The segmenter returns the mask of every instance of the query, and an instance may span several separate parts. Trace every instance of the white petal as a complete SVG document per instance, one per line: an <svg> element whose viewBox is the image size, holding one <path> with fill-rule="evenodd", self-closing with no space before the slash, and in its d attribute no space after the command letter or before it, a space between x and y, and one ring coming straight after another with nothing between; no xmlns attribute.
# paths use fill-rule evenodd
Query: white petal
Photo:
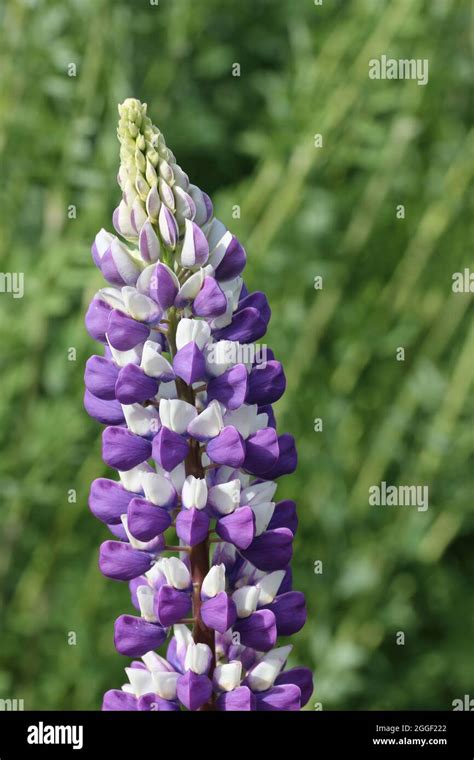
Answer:
<svg viewBox="0 0 474 760"><path fill-rule="evenodd" d="M107 287L99 290L97 296L103 301L112 307L117 309L122 310L124 306L121 291L120 289L112 287Z"/></svg>
<svg viewBox="0 0 474 760"><path fill-rule="evenodd" d="M204 270L201 268L188 278L181 287L178 293L177 298L185 301L194 299L200 291L204 280Z"/></svg>
<svg viewBox="0 0 474 760"><path fill-rule="evenodd" d="M182 624L175 624L173 627L173 633L177 643L177 649L182 650L186 649L193 641L192 634L190 630L186 625Z"/></svg>
<svg viewBox="0 0 474 760"><path fill-rule="evenodd" d="M125 489L134 493L140 493L142 490L142 484L143 476L147 473L152 472L151 467L146 463L142 463L127 471L119 471L120 480Z"/></svg>
<svg viewBox="0 0 474 760"><path fill-rule="evenodd" d="M185 670L190 670L199 675L205 674L208 671L212 656L210 648L205 644L201 643L195 644L194 642L188 646L185 658Z"/></svg>
<svg viewBox="0 0 474 760"><path fill-rule="evenodd" d="M256 586L243 586L232 593L232 598L236 605L239 618L245 618L250 616L256 610L260 591Z"/></svg>
<svg viewBox="0 0 474 760"><path fill-rule="evenodd" d="M221 514L229 514L235 510L239 505L240 501L240 481L237 479L214 486L209 490L209 503Z"/></svg>
<svg viewBox="0 0 474 760"><path fill-rule="evenodd" d="M274 599L285 576L285 570L279 570L267 574L257 582L257 586L260 590L260 594L259 601L260 605L270 604Z"/></svg>
<svg viewBox="0 0 474 760"><path fill-rule="evenodd" d="M142 481L144 493L147 500L158 506L167 506L174 496L174 488L172 483L165 477L158 473L151 472L144 475Z"/></svg>
<svg viewBox="0 0 474 760"><path fill-rule="evenodd" d="M139 272L136 265L133 260L129 250L118 238L114 238L111 243L110 248L114 264L120 276L126 284L134 284L138 276Z"/></svg>
<svg viewBox="0 0 474 760"><path fill-rule="evenodd" d="M181 491L186 477L185 467L184 462L181 463L169 473L170 478L176 491Z"/></svg>
<svg viewBox="0 0 474 760"><path fill-rule="evenodd" d="M115 236L107 231L103 228L97 233L95 239L95 247L98 254L100 260L110 246Z"/></svg>
<svg viewBox="0 0 474 760"><path fill-rule="evenodd" d="M142 351L143 343L138 344L133 348L129 350L125 351L120 351L114 348L108 343L110 349L114 360L116 364L120 367L124 367L128 364L132 363L133 364L139 365L141 360Z"/></svg>
<svg viewBox="0 0 474 760"><path fill-rule="evenodd" d="M141 659L151 673L156 672L175 672L171 664L164 658L153 651L149 651L143 655Z"/></svg>
<svg viewBox="0 0 474 760"><path fill-rule="evenodd" d="M262 503L250 505L255 517L255 535L258 536L262 534L267 528L273 515L275 507L275 502L260 502Z"/></svg>
<svg viewBox="0 0 474 760"><path fill-rule="evenodd" d="M182 503L185 508L190 509L194 507L198 509L202 509L206 506L208 493L207 485L205 479L201 478L196 478L190 474L185 480L182 490Z"/></svg>
<svg viewBox="0 0 474 760"><path fill-rule="evenodd" d="M135 287L127 286L122 288L122 294L125 305L130 316L139 321L149 321L158 319L162 312L154 301L146 295L139 293Z"/></svg>
<svg viewBox="0 0 474 760"><path fill-rule="evenodd" d="M141 550L147 550L153 542L153 540L149 542L144 542L137 539L132 535L128 527L128 519L126 514L121 514L121 520L122 524L128 538L131 546L136 549Z"/></svg>
<svg viewBox="0 0 474 760"><path fill-rule="evenodd" d="M180 675L180 674L176 672L156 671L151 672L152 686L150 691L155 693L163 699L170 700L174 700L176 696L177 681Z"/></svg>
<svg viewBox="0 0 474 760"><path fill-rule="evenodd" d="M160 418L163 425L177 433L182 434L186 432L188 426L197 415L197 411L194 406L180 399L161 399L159 408Z"/></svg>
<svg viewBox="0 0 474 760"><path fill-rule="evenodd" d="M226 581L225 570L225 566L222 562L221 564L212 566L206 575L202 583L201 590L203 594L209 598L213 598L219 593L225 590Z"/></svg>
<svg viewBox="0 0 474 760"><path fill-rule="evenodd" d="M147 436L151 434L155 434L160 429L160 421L158 412L153 406L144 407L137 403L136 404L122 405L125 420L130 431L141 436Z"/></svg>
<svg viewBox="0 0 474 760"><path fill-rule="evenodd" d="M166 580L164 573L160 567L159 562L156 562L150 569L150 570L145 573L145 576L152 587L157 586L155 585L160 584Z"/></svg>
<svg viewBox="0 0 474 760"><path fill-rule="evenodd" d="M203 350L210 337L211 329L207 322L201 320L184 318L179 321L176 334L176 344L178 350L193 340L201 350Z"/></svg>
<svg viewBox="0 0 474 760"><path fill-rule="evenodd" d="M256 420L258 408L257 405L248 405L244 404L237 410L227 412L224 416L225 425L234 425L245 439L255 431Z"/></svg>
<svg viewBox="0 0 474 760"><path fill-rule="evenodd" d="M291 651L292 647L291 645L272 650L265 655L262 659L248 674L248 680L250 688L255 691L264 691L271 688L276 678L280 672Z"/></svg>
<svg viewBox="0 0 474 760"><path fill-rule="evenodd" d="M265 482L253 484L242 490L240 503L243 505L249 505L258 504L262 502L271 501L277 489L277 484L272 481L263 481Z"/></svg>
<svg viewBox="0 0 474 760"><path fill-rule="evenodd" d="M141 585L136 589L138 603L140 608L141 615L147 622L156 622L157 620L153 610L154 593L152 588L147 585Z"/></svg>
<svg viewBox="0 0 474 760"><path fill-rule="evenodd" d="M141 668L125 668L125 671L132 687L134 695L138 698L146 694L154 691L152 677L149 671Z"/></svg>
<svg viewBox="0 0 474 760"><path fill-rule="evenodd" d="M220 433L224 426L221 408L219 403L215 400L210 402L207 408L196 417L191 423L188 428L189 434L198 439L214 438Z"/></svg>
<svg viewBox="0 0 474 760"><path fill-rule="evenodd" d="M173 368L167 359L161 353L161 348L159 344L148 339L143 345L141 363L141 367L147 375L161 380L170 381L174 376Z"/></svg>
<svg viewBox="0 0 474 760"><path fill-rule="evenodd" d="M146 295L149 291L150 286L152 278L155 272L156 267L156 263L152 263L147 266L141 273L136 283L136 287L137 291Z"/></svg>
<svg viewBox="0 0 474 760"><path fill-rule="evenodd" d="M227 232L226 226L218 218L214 218L210 224L207 230L206 235L209 245L210 250L214 250L223 237Z"/></svg>
<svg viewBox="0 0 474 760"><path fill-rule="evenodd" d="M220 690L228 692L233 690L239 686L240 684L242 673L242 663L239 661L231 661L231 662L216 667L213 675L214 683Z"/></svg>
<svg viewBox="0 0 474 760"><path fill-rule="evenodd" d="M206 369L211 376L218 377L239 361L239 352L238 354L239 343L234 341L226 340L222 340L209 344L206 348L205 358L206 360Z"/></svg>
<svg viewBox="0 0 474 760"><path fill-rule="evenodd" d="M233 235L229 230L225 232L212 250L211 251L211 246L221 230L212 230L209 239L210 254L209 255L209 263L216 269L222 261L229 246L232 241Z"/></svg>
<svg viewBox="0 0 474 760"><path fill-rule="evenodd" d="M176 557L162 558L158 563L165 576L168 583L176 589L181 590L188 588L191 582L191 576L184 562Z"/></svg>
<svg viewBox="0 0 474 760"><path fill-rule="evenodd" d="M176 399L178 395L177 392L177 387L175 381L171 381L169 382L161 382L160 384L158 393L156 398L160 399Z"/></svg>

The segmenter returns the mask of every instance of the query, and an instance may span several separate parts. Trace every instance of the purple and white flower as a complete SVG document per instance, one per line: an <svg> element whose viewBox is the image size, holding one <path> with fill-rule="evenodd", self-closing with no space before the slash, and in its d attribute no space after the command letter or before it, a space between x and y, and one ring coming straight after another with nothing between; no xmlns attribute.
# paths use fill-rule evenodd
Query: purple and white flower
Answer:
<svg viewBox="0 0 474 760"><path fill-rule="evenodd" d="M123 195L112 219L118 236L101 229L92 245L92 257L108 284L95 295L85 316L88 333L103 345L103 355L94 355L86 362L84 404L89 414L106 426L102 436L103 461L118 472L117 478L100 478L91 483L89 509L111 532L100 548L99 567L108 578L128 582L135 614L122 614L115 622L114 640L117 652L135 659L126 670L128 684L104 694L103 710L300 710L309 699L313 689L311 671L303 667L286 668L292 645L278 646L278 636L291 636L301 630L306 618L304 595L293 590L290 564L297 521L294 501L276 499L277 478L296 469L297 457L292 435L277 433L272 406L283 394L286 382L283 369L272 353L264 368L257 367L244 350L265 334L271 313L263 292L248 293L242 278L247 256L241 244L214 215L210 198L189 180L140 102L129 98L119 108L120 169L118 179Z"/></svg>

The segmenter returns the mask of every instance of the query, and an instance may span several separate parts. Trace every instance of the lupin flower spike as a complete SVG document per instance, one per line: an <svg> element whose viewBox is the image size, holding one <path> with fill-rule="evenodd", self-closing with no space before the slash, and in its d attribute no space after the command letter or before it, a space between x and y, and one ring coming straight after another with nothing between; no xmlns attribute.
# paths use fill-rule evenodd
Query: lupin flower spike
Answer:
<svg viewBox="0 0 474 760"><path fill-rule="evenodd" d="M104 694L103 710L300 710L309 699L313 689L310 670L300 667L285 669L292 645L278 646L278 636L290 636L302 628L306 617L304 595L293 590L290 564L297 521L294 501L275 501L276 479L295 470L297 460L293 437L277 433L272 407L285 391L285 377L281 365L267 349L263 361L254 344L266 331L271 312L263 292L248 293L241 275L247 258L242 245L213 214L211 199L189 180L147 114L147 105L128 98L119 108L120 168L118 178L123 197L112 218L117 235L101 230L92 245L92 258L108 283L93 298L86 315L86 329L103 347L102 355L91 356L85 367L85 406L90 415L106 426L101 438L104 463L118 471L118 480L99 478L91 484L89 508L108 528L113 537L101 545L99 565L105 577L128 582L135 614L122 614L115 622L116 651L135 660L126 669L128 684ZM154 651L166 644L166 658Z"/></svg>

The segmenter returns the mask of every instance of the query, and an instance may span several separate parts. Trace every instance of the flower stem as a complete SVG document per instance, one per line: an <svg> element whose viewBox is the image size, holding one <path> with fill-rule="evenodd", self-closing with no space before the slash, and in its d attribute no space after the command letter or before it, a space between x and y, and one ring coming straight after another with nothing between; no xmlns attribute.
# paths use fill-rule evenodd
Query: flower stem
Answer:
<svg viewBox="0 0 474 760"><path fill-rule="evenodd" d="M204 541L192 547L189 553L191 575L193 586L193 614L194 622L192 634L195 643L204 643L210 648L212 655L209 677L211 678L215 667L215 633L205 625L200 616L201 600L201 589L202 583L210 568L209 551L210 547L208 537ZM187 476L192 475L197 478L205 478L205 471L202 465L199 443L194 440L190 440L190 449L185 461L185 471ZM171 356L176 355L176 332L178 320L176 310L170 310L169 319L169 328L167 338ZM192 388L179 378L175 378L179 398L195 405L195 394ZM215 709L213 695L207 704L202 706L199 710L206 711Z"/></svg>

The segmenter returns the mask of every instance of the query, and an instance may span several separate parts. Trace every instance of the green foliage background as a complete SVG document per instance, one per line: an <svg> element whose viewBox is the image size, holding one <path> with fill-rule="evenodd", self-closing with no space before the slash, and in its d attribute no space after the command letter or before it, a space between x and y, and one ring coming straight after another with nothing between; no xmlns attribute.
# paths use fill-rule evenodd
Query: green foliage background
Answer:
<svg viewBox="0 0 474 760"><path fill-rule="evenodd" d="M127 587L102 578L97 568L97 547L107 532L87 511L89 481L106 473L100 459L100 429L82 410L82 366L94 347L82 324L87 303L102 281L88 254L96 230L107 225L120 194L117 187L118 147L115 137L117 103L129 95L145 100L183 168L214 197L216 212L240 238L248 251L247 285L266 290L274 313L267 341L285 363L289 390L277 406L280 428L296 435L301 460L297 472L280 484L279 495L298 500L300 521L294 561L295 585L308 594L308 626L294 638L293 662L310 665L316 676L315 700L326 709L451 708L452 700L473 691L472 542L474 530L472 468L473 357L472 296L451 292L451 275L469 264L469 190L473 172L473 136L469 121L469 3L462 0L361 0L315 4L308 0L160 0L157 7L144 0L5 0L0 9L2 31L0 107L2 272L25 272L25 298L0 294L1 344L0 697L23 698L30 709L97 709L104 689L120 686L125 659L113 652L113 618L130 608ZM430 509L368 507L368 487L380 482L430 485ZM429 82L368 80L368 60L380 56L429 58ZM324 275L323 291L313 289L314 276ZM396 205L405 204L406 220L396 219ZM315 417L323 418L323 433L313 432ZM241 78L230 75L234 62L241 63ZM394 359L398 346L405 347L405 362ZM231 219L234 204L241 205L241 220ZM66 75L70 62L77 64L77 78ZM314 134L323 134L323 148L314 148ZM314 574L314 561L322 559L324 573ZM68 205L77 206L77 219L68 219ZM68 503L68 489L77 490L77 503ZM68 347L77 349L77 361L68 361ZM77 646L67 645L70 631L77 633ZM395 644L399 631L405 632L405 646Z"/></svg>

